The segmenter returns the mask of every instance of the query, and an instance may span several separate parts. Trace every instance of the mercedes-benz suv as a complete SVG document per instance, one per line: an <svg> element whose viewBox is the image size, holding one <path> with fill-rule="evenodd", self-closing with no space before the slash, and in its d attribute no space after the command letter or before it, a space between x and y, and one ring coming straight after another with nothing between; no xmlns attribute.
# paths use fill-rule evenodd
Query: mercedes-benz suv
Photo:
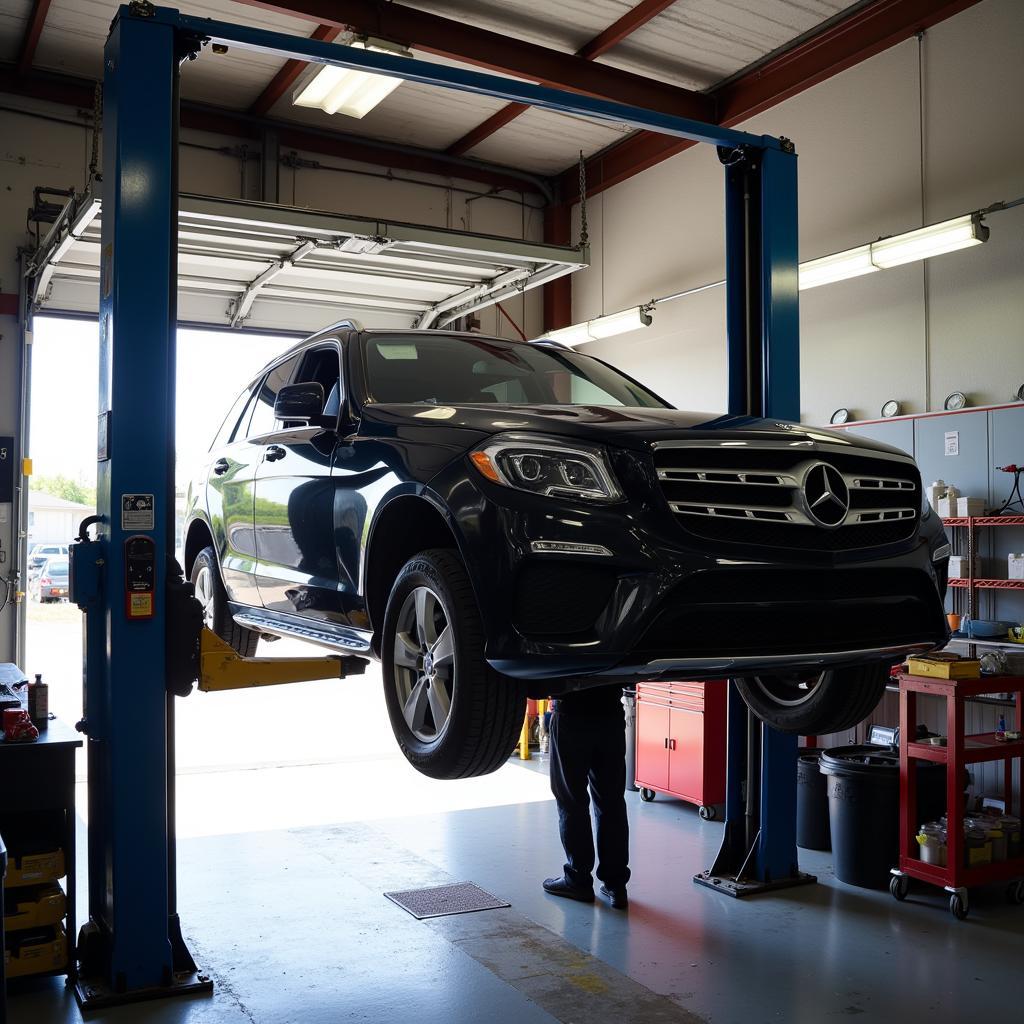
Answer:
<svg viewBox="0 0 1024 1024"><path fill-rule="evenodd" d="M259 637L295 636L344 653L375 655L382 662L385 696L396 738L410 763L426 774L447 779L491 772L507 758L522 724L525 698L629 680L734 678L750 709L775 729L815 734L847 729L867 716L881 698L892 663L947 641L943 604L949 549L940 522L923 502L920 476L912 459L898 450L848 434L788 423L678 411L642 385L596 358L549 343L519 343L470 333L362 330L349 324L323 331L273 361L236 398L189 493L184 555L208 625L243 654L253 654Z"/></svg>

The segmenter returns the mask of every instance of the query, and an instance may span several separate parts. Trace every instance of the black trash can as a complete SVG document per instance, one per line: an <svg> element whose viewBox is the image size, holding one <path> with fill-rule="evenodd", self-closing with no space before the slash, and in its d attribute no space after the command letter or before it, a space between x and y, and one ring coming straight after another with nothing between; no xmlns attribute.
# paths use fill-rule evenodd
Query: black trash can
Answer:
<svg viewBox="0 0 1024 1024"><path fill-rule="evenodd" d="M626 766L626 775L625 790L627 793L636 791L636 691L632 689L624 689L622 700L625 712Z"/></svg>
<svg viewBox="0 0 1024 1024"><path fill-rule="evenodd" d="M836 878L849 884L869 888L881 888L888 884L891 869L897 865L899 853L899 752L894 748L865 745L832 748L822 753L819 770L827 779L831 840ZM945 765L916 760L918 775L918 816L922 822L941 817L945 805Z"/></svg>
<svg viewBox="0 0 1024 1024"><path fill-rule="evenodd" d="M797 846L804 849L823 851L831 850L830 818L826 776L819 769L820 758L825 748L799 748L797 766L797 816L796 820Z"/></svg>

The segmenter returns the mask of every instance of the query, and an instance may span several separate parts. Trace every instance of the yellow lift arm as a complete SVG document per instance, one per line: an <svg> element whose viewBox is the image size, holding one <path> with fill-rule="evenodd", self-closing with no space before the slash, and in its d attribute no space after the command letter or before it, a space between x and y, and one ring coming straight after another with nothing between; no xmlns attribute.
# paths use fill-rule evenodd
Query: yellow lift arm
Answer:
<svg viewBox="0 0 1024 1024"><path fill-rule="evenodd" d="M200 665L198 689L204 692L216 692L237 689L325 679L338 679L363 673L367 663L366 659L350 656L327 655L320 657L288 658L250 658L241 656L229 645L208 628L203 628L200 638Z"/></svg>

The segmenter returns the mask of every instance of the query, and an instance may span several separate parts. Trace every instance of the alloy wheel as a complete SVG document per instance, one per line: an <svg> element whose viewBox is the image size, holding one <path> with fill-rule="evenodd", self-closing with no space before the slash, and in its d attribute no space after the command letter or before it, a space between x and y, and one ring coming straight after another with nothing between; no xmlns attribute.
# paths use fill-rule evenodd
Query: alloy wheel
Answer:
<svg viewBox="0 0 1024 1024"><path fill-rule="evenodd" d="M203 607L203 622L205 627L212 630L214 626L215 599L212 572L207 565L202 565L197 574L194 584L194 595Z"/></svg>
<svg viewBox="0 0 1024 1024"><path fill-rule="evenodd" d="M454 637L449 617L439 596L430 587L420 586L412 590L405 599L398 614L393 651L394 681L399 704L407 726L416 738L424 742L433 742L442 735L450 717L455 679Z"/></svg>

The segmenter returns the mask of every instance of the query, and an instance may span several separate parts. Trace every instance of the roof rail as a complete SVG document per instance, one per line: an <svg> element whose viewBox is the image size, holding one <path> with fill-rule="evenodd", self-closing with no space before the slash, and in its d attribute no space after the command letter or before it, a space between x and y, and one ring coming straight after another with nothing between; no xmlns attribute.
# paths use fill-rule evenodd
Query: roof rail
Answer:
<svg viewBox="0 0 1024 1024"><path fill-rule="evenodd" d="M317 334L339 329L344 328L358 332L362 332L364 329L363 325L357 320L351 318L347 318L337 322L327 325L317 331Z"/></svg>

